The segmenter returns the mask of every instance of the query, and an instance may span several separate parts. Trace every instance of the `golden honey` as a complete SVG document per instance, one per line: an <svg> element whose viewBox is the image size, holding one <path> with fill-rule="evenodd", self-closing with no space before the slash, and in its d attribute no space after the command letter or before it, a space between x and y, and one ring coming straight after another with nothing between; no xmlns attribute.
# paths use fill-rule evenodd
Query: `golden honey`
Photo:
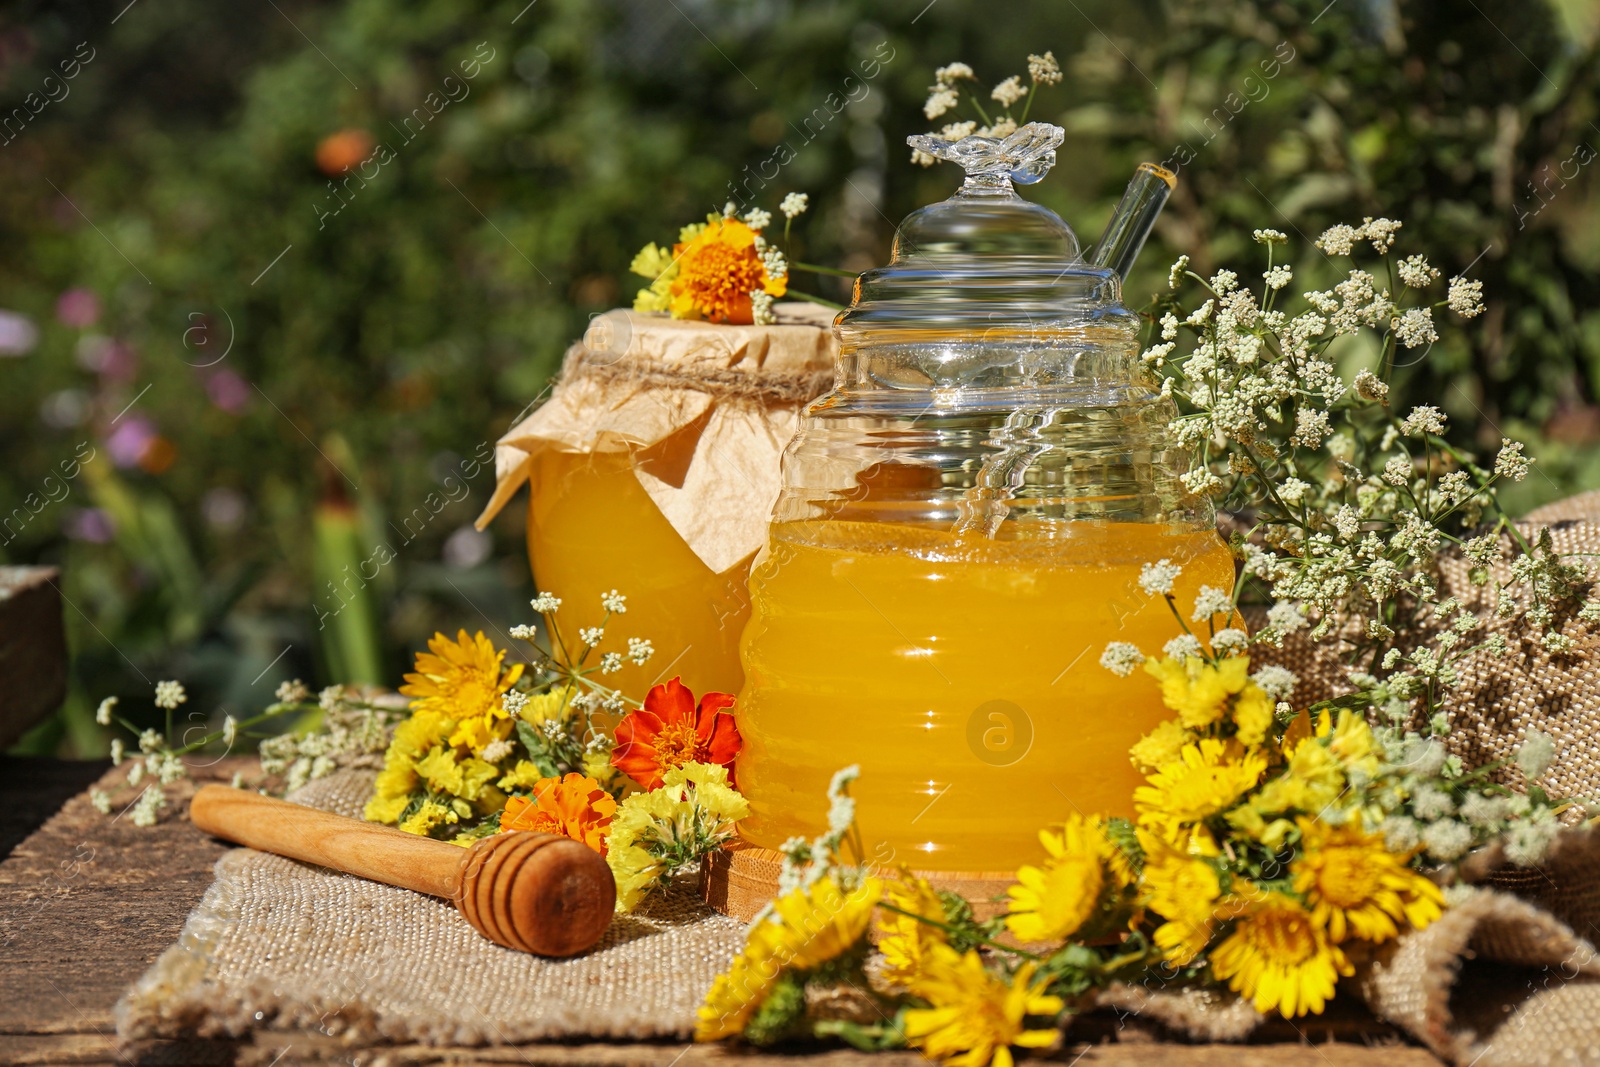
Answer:
<svg viewBox="0 0 1600 1067"><path fill-rule="evenodd" d="M652 684L678 675L698 694L710 690L737 693L743 679L737 652L739 637L748 616L745 565L719 575L703 563L661 513L634 475L631 456L626 451L583 453L548 451L535 456L529 509L528 548L536 585L563 600L556 618L560 643L575 656L579 630L600 625L605 613L600 597L612 588L626 595L626 613L612 617L600 650L625 652L629 636L651 640L655 652L642 667L627 663L621 670L595 678L640 702ZM587 663L597 664L600 654L592 652Z"/></svg>
<svg viewBox="0 0 1600 1067"><path fill-rule="evenodd" d="M1182 525L1088 521L1005 527L1030 533L1026 540L963 537L931 527L834 520L778 523L750 578L753 612L741 646L748 680L737 710L745 745L738 762L739 781L753 808L740 832L753 843L774 849L792 835L814 836L825 829L825 790L834 771L859 763L857 823L871 860L937 870L1005 871L1039 856L1038 829L1073 812L1131 815L1131 793L1142 781L1127 758L1130 745L1169 715L1153 682L1116 677L1097 662L1108 641L1129 641L1151 653L1180 631L1164 599L1144 594L1136 583L1143 563L1165 558L1184 566L1175 594L1188 605L1201 584L1232 588L1233 558L1216 533Z"/></svg>

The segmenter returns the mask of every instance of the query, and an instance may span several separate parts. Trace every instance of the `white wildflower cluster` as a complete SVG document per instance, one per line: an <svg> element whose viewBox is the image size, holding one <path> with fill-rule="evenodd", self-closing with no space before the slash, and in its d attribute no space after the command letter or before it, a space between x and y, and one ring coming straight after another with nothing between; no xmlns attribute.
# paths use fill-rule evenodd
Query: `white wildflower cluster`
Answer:
<svg viewBox="0 0 1600 1067"><path fill-rule="evenodd" d="M188 699L184 686L179 682L171 680L156 682L154 701L157 707L169 710L175 710Z"/></svg>
<svg viewBox="0 0 1600 1067"><path fill-rule="evenodd" d="M933 135L951 143L973 135L991 138L1006 138L1016 131L1037 87L1060 84L1063 77L1059 64L1051 51L1040 54L1031 54L1027 57L1028 85L1019 74L1005 78L990 90L989 99L999 104L1001 111L992 118L988 117L982 105L974 101L974 110L984 119L982 126L976 119L948 121ZM928 120L939 119L957 110L962 102L963 82L977 82L977 77L972 67L964 62L954 62L935 70L935 84L929 87L923 113ZM937 161L936 157L920 149L912 149L911 161L920 166L933 166ZM1013 115L1012 111L1020 103L1023 107L1021 115Z"/></svg>
<svg viewBox="0 0 1600 1067"><path fill-rule="evenodd" d="M760 231L765 229L772 221L771 213L758 207L752 207L742 218L743 222L753 230Z"/></svg>
<svg viewBox="0 0 1600 1067"><path fill-rule="evenodd" d="M773 308L774 299L771 295L763 290L751 290L749 294L752 310L752 322L756 325L771 325L777 322Z"/></svg>
<svg viewBox="0 0 1600 1067"><path fill-rule="evenodd" d="M649 660L654 654L653 644L649 640L637 638L629 638L627 648L627 659L636 666L641 666Z"/></svg>
<svg viewBox="0 0 1600 1067"><path fill-rule="evenodd" d="M98 706L95 715L95 720L98 725L105 726L111 726L113 713L119 699L113 695L103 699Z"/></svg>
<svg viewBox="0 0 1600 1067"><path fill-rule="evenodd" d="M562 600L549 592L541 592L529 602L535 612L542 614L554 613L560 608Z"/></svg>
<svg viewBox="0 0 1600 1067"><path fill-rule="evenodd" d="M605 631L603 627L588 627L579 629L579 638L584 645L592 647L597 645L603 640Z"/></svg>
<svg viewBox="0 0 1600 1067"><path fill-rule="evenodd" d="M332 692L319 729L302 733L291 731L261 740L260 747L261 770L266 776L281 777L287 792L342 768L381 769L389 738L389 727L405 717L408 704L406 698L371 687L329 686Z"/></svg>
<svg viewBox="0 0 1600 1067"><path fill-rule="evenodd" d="M1257 287L1241 285L1245 273L1225 268L1200 279L1181 258L1168 274L1171 288L1192 284L1204 289L1193 302L1162 294L1153 315L1160 335L1142 360L1180 409L1169 430L1195 457L1180 483L1192 494L1224 500L1250 523L1236 543L1243 567L1239 597L1272 605L1253 641L1272 646L1303 630L1305 640L1333 640L1362 671L1350 682L1358 701L1425 739L1449 731L1444 696L1461 678L1464 657L1506 655L1512 639L1552 656L1575 650L1574 624L1600 624L1600 597L1580 597L1590 577L1556 552L1547 533L1529 537L1510 523L1498 504L1498 486L1527 477L1530 461L1520 443L1505 438L1491 464L1483 464L1452 443L1450 422L1442 407L1428 403L1392 413L1388 373L1401 352L1439 339L1438 308L1469 318L1483 311L1481 283L1455 276L1440 300L1441 272L1423 256L1395 251L1402 226L1395 220L1367 218L1359 226L1333 225L1316 243L1328 256L1396 258L1372 272L1353 264L1330 290L1303 292L1301 307L1290 302L1289 275L1273 273L1284 234L1260 229L1253 238L1268 248L1268 268ZM1456 813L1433 812L1425 798L1424 813L1439 816L1395 831L1440 858L1483 837ZM1461 552L1476 584L1494 583L1496 595L1467 608L1439 590L1438 559L1446 552ZM1378 358L1346 380L1330 357L1330 347L1352 334L1365 336ZM1101 656L1102 666L1126 676L1144 661L1139 647L1114 641ZM1138 585L1149 595L1169 595L1176 575L1160 560L1143 568ZM1229 609L1229 591L1205 590L1191 618L1208 620ZM1174 639L1165 650L1169 656L1203 655L1196 640ZM1239 639L1224 631L1210 639L1213 652L1232 652ZM1482 625L1490 611L1515 621L1513 630Z"/></svg>
<svg viewBox="0 0 1600 1067"><path fill-rule="evenodd" d="M1175 580L1181 573L1181 566L1173 564L1170 559L1164 558L1156 562L1144 564L1138 581L1141 589L1146 593L1153 596L1166 596L1172 593Z"/></svg>
<svg viewBox="0 0 1600 1067"><path fill-rule="evenodd" d="M608 612L615 614L626 614L626 597L613 589L601 595L602 606Z"/></svg>
<svg viewBox="0 0 1600 1067"><path fill-rule="evenodd" d="M784 196L779 206L780 213L788 220L792 220L805 212L809 205L809 197L807 193L791 192Z"/></svg>
<svg viewBox="0 0 1600 1067"><path fill-rule="evenodd" d="M1464 774L1458 760L1447 755L1445 746L1437 740L1391 727L1374 731L1392 772L1373 792L1373 810L1383 812L1377 823L1391 848L1423 851L1428 859L1445 865L1459 860L1470 851L1494 840L1501 843L1506 860L1521 867L1535 866L1544 859L1560 828L1557 812L1536 782L1545 774L1556 753L1554 738L1535 729L1527 732L1513 762L1522 775L1525 791L1519 792Z"/></svg>

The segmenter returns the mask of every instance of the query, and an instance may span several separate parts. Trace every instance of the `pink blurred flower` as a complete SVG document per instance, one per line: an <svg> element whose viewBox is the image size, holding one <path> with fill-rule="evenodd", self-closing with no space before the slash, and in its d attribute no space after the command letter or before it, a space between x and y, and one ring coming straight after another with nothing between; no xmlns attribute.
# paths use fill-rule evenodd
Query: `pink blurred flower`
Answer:
<svg viewBox="0 0 1600 1067"><path fill-rule="evenodd" d="M247 407L250 397L250 388L243 378L229 370L221 370L212 375L206 382L206 390L213 403L221 409L231 414L239 414Z"/></svg>
<svg viewBox="0 0 1600 1067"><path fill-rule="evenodd" d="M100 319L101 307L98 297L91 291L85 288L78 287L64 291L57 300L56 313L58 320L71 328L86 329L93 326Z"/></svg>
<svg viewBox="0 0 1600 1067"><path fill-rule="evenodd" d="M97 543L107 543L114 537L115 531L114 523L109 514L100 508L88 508L69 511L65 519L64 531L69 539Z"/></svg>
<svg viewBox="0 0 1600 1067"><path fill-rule="evenodd" d="M154 425L150 420L138 415L124 417L105 442L114 464L120 468L128 468L138 465L153 441L158 435Z"/></svg>
<svg viewBox="0 0 1600 1067"><path fill-rule="evenodd" d="M38 331L31 319L24 315L12 311L0 310L0 356L17 356L24 355L33 349L38 340Z"/></svg>

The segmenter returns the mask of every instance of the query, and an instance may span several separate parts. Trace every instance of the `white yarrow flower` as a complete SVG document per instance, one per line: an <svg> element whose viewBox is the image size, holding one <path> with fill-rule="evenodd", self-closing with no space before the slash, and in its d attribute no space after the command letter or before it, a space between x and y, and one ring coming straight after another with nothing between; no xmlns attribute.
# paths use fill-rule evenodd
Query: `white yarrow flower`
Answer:
<svg viewBox="0 0 1600 1067"><path fill-rule="evenodd" d="M1502 437L1501 447L1495 461L1494 468L1495 475L1515 481L1521 481L1526 477L1533 461L1523 455L1524 444Z"/></svg>
<svg viewBox="0 0 1600 1067"><path fill-rule="evenodd" d="M1191 656L1200 656L1203 650L1200 641L1192 634L1185 633L1177 636L1167 642L1163 647L1163 655L1171 659L1184 660Z"/></svg>
<svg viewBox="0 0 1600 1067"><path fill-rule="evenodd" d="M957 90L947 85L939 84L929 88L929 96L924 106L924 114L927 119L936 119L959 105L959 94Z"/></svg>
<svg viewBox="0 0 1600 1067"><path fill-rule="evenodd" d="M1424 256L1412 255L1401 261L1397 267L1397 273L1403 284L1412 288L1424 288L1440 278L1440 272L1429 264Z"/></svg>
<svg viewBox="0 0 1600 1067"><path fill-rule="evenodd" d="M112 804L109 795L102 790L94 789L89 794L90 801L95 810L104 815L110 814Z"/></svg>
<svg viewBox="0 0 1600 1067"><path fill-rule="evenodd" d="M1545 774L1556 753L1555 739L1551 735L1535 729L1529 729L1525 734L1523 745L1517 750L1515 758L1516 764L1530 782L1536 780Z"/></svg>
<svg viewBox="0 0 1600 1067"><path fill-rule="evenodd" d="M1110 642L1099 659L1100 665L1117 675L1125 677L1131 675L1134 669L1144 662L1145 657L1136 646L1126 642Z"/></svg>
<svg viewBox="0 0 1600 1067"><path fill-rule="evenodd" d="M1268 612L1268 625L1283 634L1293 633L1305 628L1309 625L1304 609L1298 602L1281 600L1274 603Z"/></svg>
<svg viewBox="0 0 1600 1067"><path fill-rule="evenodd" d="M1143 565L1138 582L1141 589L1148 594L1154 596L1158 595L1165 596L1172 592L1174 582L1181 573L1182 567L1172 563L1170 559L1164 558L1154 563L1147 563Z"/></svg>
<svg viewBox="0 0 1600 1067"><path fill-rule="evenodd" d="M225 714L222 729L222 740L225 746L231 747L237 739L238 723L231 714Z"/></svg>
<svg viewBox="0 0 1600 1067"><path fill-rule="evenodd" d="M1462 823L1452 819L1443 819L1426 826L1422 831L1421 836L1430 857L1445 862L1450 862L1465 854L1471 846L1473 836L1469 827Z"/></svg>
<svg viewBox="0 0 1600 1067"><path fill-rule="evenodd" d="M110 757L114 766L119 766L124 757L125 748L122 739L118 738L114 738L110 744Z"/></svg>
<svg viewBox="0 0 1600 1067"><path fill-rule="evenodd" d="M281 683L275 691L275 700L280 703L302 703L308 701L310 696L309 688L299 679L298 678Z"/></svg>
<svg viewBox="0 0 1600 1067"><path fill-rule="evenodd" d="M152 785L147 788L134 805L131 815L132 824L141 827L153 826L158 820L159 811L167 805L164 793L159 787Z"/></svg>
<svg viewBox="0 0 1600 1067"><path fill-rule="evenodd" d="M1023 87L1020 76L1013 75L995 86L991 92L991 98L998 102L1004 107L1009 108L1027 95L1028 90Z"/></svg>
<svg viewBox="0 0 1600 1067"><path fill-rule="evenodd" d="M1469 319L1475 317L1484 310L1482 299L1482 281L1457 276L1450 280L1447 293L1447 303L1449 308L1461 317Z"/></svg>
<svg viewBox="0 0 1600 1067"><path fill-rule="evenodd" d="M1252 234L1253 240L1258 243L1267 245L1284 243L1288 240L1287 235L1274 229L1255 229Z"/></svg>
<svg viewBox="0 0 1600 1067"><path fill-rule="evenodd" d="M743 216L742 221L753 230L764 230L772 221L771 213L760 208L753 207Z"/></svg>
<svg viewBox="0 0 1600 1067"><path fill-rule="evenodd" d="M525 624L518 624L511 627L509 633L512 638L520 640L533 640L536 636L537 632L535 627Z"/></svg>
<svg viewBox="0 0 1600 1067"><path fill-rule="evenodd" d="M649 640L637 638L629 638L627 656L630 661L636 665L642 665L649 660L654 653L653 644Z"/></svg>
<svg viewBox="0 0 1600 1067"><path fill-rule="evenodd" d="M948 85L958 80L976 80L975 72L971 66L963 62L957 61L936 69L935 74L937 83Z"/></svg>
<svg viewBox="0 0 1600 1067"><path fill-rule="evenodd" d="M585 645L593 647L599 644L604 636L604 627L588 627L579 629L579 638Z"/></svg>
<svg viewBox="0 0 1600 1067"><path fill-rule="evenodd" d="M600 670L602 674L609 674L621 669L623 665L623 656L617 652L608 652L603 655L600 664Z"/></svg>
<svg viewBox="0 0 1600 1067"><path fill-rule="evenodd" d="M1331 256L1348 256L1351 252L1355 242L1360 236L1355 229L1345 224L1338 224L1325 231L1315 243L1318 249Z"/></svg>
<svg viewBox="0 0 1600 1067"><path fill-rule="evenodd" d="M1212 635L1210 643L1214 651L1224 655L1237 654L1247 648L1250 640L1248 633L1241 629L1232 627L1228 627L1217 631Z"/></svg>
<svg viewBox="0 0 1600 1067"><path fill-rule="evenodd" d="M809 197L807 193L790 192L780 201L779 209L785 218L791 220L806 212L809 205Z"/></svg>
<svg viewBox="0 0 1600 1067"><path fill-rule="evenodd" d="M1230 615L1233 608L1231 593L1226 589L1202 584L1196 597L1194 610L1191 616L1191 621L1202 622L1216 615Z"/></svg>
<svg viewBox="0 0 1600 1067"><path fill-rule="evenodd" d="M562 602L560 598L548 592L540 592L530 603L534 611L543 614L554 612L558 610Z"/></svg>
<svg viewBox="0 0 1600 1067"><path fill-rule="evenodd" d="M484 747L479 755L482 760L488 763L497 764L509 756L514 748L508 740L497 738Z"/></svg>
<svg viewBox="0 0 1600 1067"><path fill-rule="evenodd" d="M753 290L749 293L752 309L752 324L757 325L773 325L777 321L773 309L774 299L772 295L763 290Z"/></svg>
<svg viewBox="0 0 1600 1067"><path fill-rule="evenodd" d="M1062 81L1062 73L1058 62L1050 50L1041 55L1030 54L1027 58L1029 74L1031 80L1036 83L1050 85L1056 84Z"/></svg>
<svg viewBox="0 0 1600 1067"><path fill-rule="evenodd" d="M1292 271L1287 265L1277 265L1264 272L1263 278L1267 287L1272 290L1280 290L1289 284L1292 279Z"/></svg>
<svg viewBox="0 0 1600 1067"><path fill-rule="evenodd" d="M601 595L602 605L607 611L617 614L622 614L626 612L626 597L613 589Z"/></svg>
<svg viewBox="0 0 1600 1067"><path fill-rule="evenodd" d="M1278 665L1269 665L1261 668L1251 676L1252 680L1275 701L1287 700L1292 694L1298 680L1294 672Z"/></svg>
<svg viewBox="0 0 1600 1067"><path fill-rule="evenodd" d="M1432 312L1430 308L1414 308L1406 311L1403 315L1391 320L1390 326L1399 342L1407 348L1412 348L1438 341L1438 336L1432 320Z"/></svg>
<svg viewBox="0 0 1600 1067"><path fill-rule="evenodd" d="M501 698L501 705L508 715L514 718L519 718L530 701L528 693L513 689L503 694Z"/></svg>
<svg viewBox="0 0 1600 1067"><path fill-rule="evenodd" d="M1407 436L1420 437L1428 434L1443 435L1446 429L1446 417L1438 407L1430 405L1420 405L1413 408L1401 424L1401 432Z"/></svg>
<svg viewBox="0 0 1600 1067"><path fill-rule="evenodd" d="M111 726L113 710L118 702L118 698L114 696L104 698L99 704L95 714L95 721L102 726Z"/></svg>
<svg viewBox="0 0 1600 1067"><path fill-rule="evenodd" d="M1190 257L1186 254L1181 256L1170 266L1168 281L1169 289L1176 289L1188 268ZM1163 337L1167 337L1164 329Z"/></svg>
<svg viewBox="0 0 1600 1067"><path fill-rule="evenodd" d="M174 710L188 699L184 686L180 682L172 680L165 680L156 683L154 702L157 707L169 710Z"/></svg>

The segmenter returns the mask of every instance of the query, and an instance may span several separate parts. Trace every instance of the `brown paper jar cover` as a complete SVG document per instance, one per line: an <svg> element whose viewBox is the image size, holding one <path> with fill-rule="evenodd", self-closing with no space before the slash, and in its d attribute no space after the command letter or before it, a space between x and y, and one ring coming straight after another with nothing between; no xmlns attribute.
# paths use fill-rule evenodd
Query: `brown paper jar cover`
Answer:
<svg viewBox="0 0 1600 1067"><path fill-rule="evenodd" d="M721 574L744 562L765 543L770 510L780 485L779 459L795 428L799 408L831 386L836 348L830 309L806 303L778 303L776 326L727 326L616 309L596 318L581 341L570 349L550 398L497 441L495 492L476 524L481 530L531 476L534 457L543 450L631 453L636 479L684 542L712 571Z"/></svg>

